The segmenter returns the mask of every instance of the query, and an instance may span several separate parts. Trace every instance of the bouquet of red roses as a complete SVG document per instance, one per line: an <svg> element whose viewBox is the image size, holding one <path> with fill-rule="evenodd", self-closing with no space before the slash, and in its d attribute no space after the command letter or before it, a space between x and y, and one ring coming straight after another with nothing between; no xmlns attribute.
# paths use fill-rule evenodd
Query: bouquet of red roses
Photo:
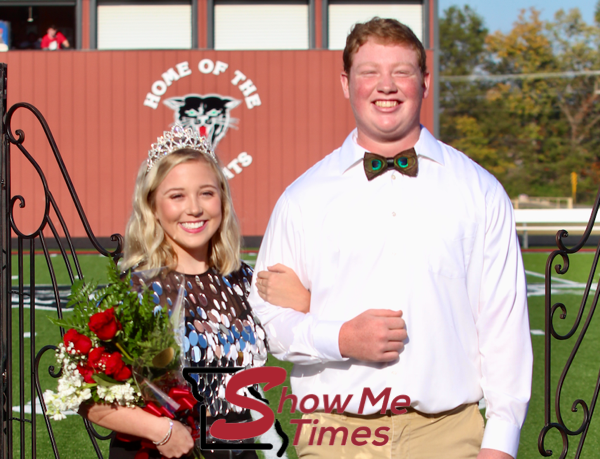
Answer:
<svg viewBox="0 0 600 459"><path fill-rule="evenodd" d="M130 272L122 278L114 266L109 272L109 286L99 289L95 283L85 284L81 281L74 282L68 306L73 306L73 312L65 319L52 319L53 323L67 329L55 355L62 369L56 394L49 390L43 393L48 415L56 420L63 419L67 410L77 411L83 401L113 403L125 406L140 406L157 415L167 415L173 418L175 413L189 417L195 402L180 374L180 340L178 336L178 330L183 322L182 317L181 297L173 307L170 319L168 309L159 305L150 290L144 287L135 291Z"/></svg>

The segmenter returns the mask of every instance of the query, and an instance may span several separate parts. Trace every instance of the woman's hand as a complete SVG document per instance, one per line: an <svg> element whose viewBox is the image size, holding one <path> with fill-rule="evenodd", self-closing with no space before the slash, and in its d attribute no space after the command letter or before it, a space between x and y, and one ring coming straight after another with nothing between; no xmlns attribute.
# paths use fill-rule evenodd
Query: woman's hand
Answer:
<svg viewBox="0 0 600 459"><path fill-rule="evenodd" d="M177 421L173 421L173 428L170 439L162 446L156 446L161 455L167 458L179 458L189 452L194 446L194 441L190 433L191 429ZM164 434L167 434L169 425L167 422ZM163 437L153 441L161 441L164 436Z"/></svg>
<svg viewBox="0 0 600 459"><path fill-rule="evenodd" d="M302 313L307 313L310 309L310 292L303 286L295 272L291 269L281 264L268 267L268 271L264 271L258 272L256 282L259 295L262 299L274 305L287 308L291 308Z"/></svg>
<svg viewBox="0 0 600 459"><path fill-rule="evenodd" d="M98 425L122 433L146 439L155 442L160 442L164 439L170 429L169 419L165 417L158 417L137 407L128 407L99 403L91 403L80 406L79 414ZM173 429L169 439L164 445L156 447L162 456L169 458L178 458L188 453L194 446L194 441L191 435L191 429L177 421L173 421Z"/></svg>

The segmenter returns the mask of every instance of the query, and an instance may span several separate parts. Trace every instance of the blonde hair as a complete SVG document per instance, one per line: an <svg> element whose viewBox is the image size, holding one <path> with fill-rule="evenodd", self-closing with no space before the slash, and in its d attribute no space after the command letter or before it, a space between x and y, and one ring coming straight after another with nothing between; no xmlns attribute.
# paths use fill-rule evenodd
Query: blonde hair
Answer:
<svg viewBox="0 0 600 459"><path fill-rule="evenodd" d="M233 206L229 187L220 165L200 151L192 149L181 149L171 153L156 163L149 172L145 161L141 164L136 181L133 198L133 209L125 231L124 257L122 263L122 270L134 268L141 270L154 269L166 266L174 269L177 265L177 256L155 216L155 191L173 168L178 165L190 161L198 161L208 165L215 175L219 184L219 192L221 203L222 221L217 231L210 240L208 251L209 265L217 270L222 275L227 275L241 267L240 255L241 241L239 225Z"/></svg>

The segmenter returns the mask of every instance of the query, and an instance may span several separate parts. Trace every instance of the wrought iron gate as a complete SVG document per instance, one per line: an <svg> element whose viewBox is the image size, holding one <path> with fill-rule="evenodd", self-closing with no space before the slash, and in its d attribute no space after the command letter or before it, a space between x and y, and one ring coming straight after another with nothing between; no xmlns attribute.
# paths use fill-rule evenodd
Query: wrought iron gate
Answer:
<svg viewBox="0 0 600 459"><path fill-rule="evenodd" d="M2 250L2 266L0 296L0 347L2 384L0 418L1 433L0 442L0 459L19 457L36 458L36 421L44 421L54 456L60 457L52 424L45 414L45 405L41 396L40 376L45 370L55 379L61 372L51 365L45 369L39 364L45 354L53 355L56 346L48 344L36 349L36 309L35 256L36 250L45 259L52 282L51 289L57 316L62 318L63 306L49 247L56 247L65 264L71 282L77 277L82 278L81 266L65 221L58 207L43 170L25 146L25 134L21 129L13 130L12 122L14 114L20 110L29 111L37 118L45 134L89 240L98 253L111 258L116 262L121 255L122 237L116 234L111 237L118 247L112 252L102 247L92 231L48 125L40 112L32 104L18 103L7 109L7 64L0 64L0 112L2 119L0 126L0 239ZM36 230L28 233L21 230L15 217L18 208L23 208L27 205L24 197L11 194L11 158L21 154L33 167L44 189L44 212ZM103 457L97 441L109 438L99 434L89 422L78 417L87 430L96 456ZM25 279L25 269L29 261L29 276ZM40 400L42 411L36 408L36 400ZM62 451L63 457L74 457L66 451ZM12 256L12 248L16 242L16 256ZM16 274L13 279L13 263L16 267ZM26 339L26 329L30 331ZM25 409L30 405L30 413Z"/></svg>
<svg viewBox="0 0 600 459"><path fill-rule="evenodd" d="M567 305L561 302L553 302L552 281L552 274L565 275L570 267L569 256L578 252L582 249L590 237L600 205L600 190L594 204L589 222L583 235L575 246L568 248L562 239L569 236L566 231L559 231L556 236L557 249L550 254L546 263L545 280L545 351L544 374L545 381L544 392L544 425L538 439L538 448L541 455L547 457L555 453L546 445L548 434L554 431L559 434L562 447L559 458L566 458L571 438L577 445L573 458L580 459L600 390L600 374L598 375L592 395L587 400L579 395L567 394L569 408L565 410L561 403L566 387L565 383L577 354L580 350L585 336L591 330L590 326L600 297L600 283L593 284L600 255L600 241L597 246L579 308L567 315L568 309ZM552 381L552 348L573 337L575 339L568 358L561 370L555 388ZM599 367L597 358L592 364L597 372ZM572 324L555 320L565 321L568 317L573 320ZM590 293L595 287L594 297L590 299ZM568 411L580 414L568 416ZM596 349L596 355L600 355L600 349ZM590 454L598 455L597 450Z"/></svg>

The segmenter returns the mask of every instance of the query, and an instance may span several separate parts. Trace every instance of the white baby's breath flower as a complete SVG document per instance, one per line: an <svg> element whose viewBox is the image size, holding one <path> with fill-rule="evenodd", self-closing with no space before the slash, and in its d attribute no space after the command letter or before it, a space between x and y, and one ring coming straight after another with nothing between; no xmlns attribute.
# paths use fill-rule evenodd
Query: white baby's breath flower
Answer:
<svg viewBox="0 0 600 459"><path fill-rule="evenodd" d="M103 386L99 385L97 387L97 394L100 399L105 399L107 392L107 388Z"/></svg>
<svg viewBox="0 0 600 459"><path fill-rule="evenodd" d="M127 383L125 384L117 384L109 387L97 386L97 393L98 397L108 403L115 403L126 406L133 406L135 401L142 399L136 388Z"/></svg>
<svg viewBox="0 0 600 459"><path fill-rule="evenodd" d="M79 395L79 399L80 403L86 400L89 400L92 396L92 394L90 388L85 388Z"/></svg>
<svg viewBox="0 0 600 459"><path fill-rule="evenodd" d="M46 414L51 417L55 420L60 420L66 418L66 415L62 412L66 410L62 407L65 405L58 395L49 390L47 390L43 395L44 401L46 405L47 409Z"/></svg>
<svg viewBox="0 0 600 459"><path fill-rule="evenodd" d="M91 398L92 394L89 388L82 388L84 382L83 378L76 369L76 366L66 364L63 368L63 374L58 381L57 393L47 390L44 394L44 398L47 408L47 415L56 420L60 420L65 418L65 412L71 410L77 412L82 402Z"/></svg>

